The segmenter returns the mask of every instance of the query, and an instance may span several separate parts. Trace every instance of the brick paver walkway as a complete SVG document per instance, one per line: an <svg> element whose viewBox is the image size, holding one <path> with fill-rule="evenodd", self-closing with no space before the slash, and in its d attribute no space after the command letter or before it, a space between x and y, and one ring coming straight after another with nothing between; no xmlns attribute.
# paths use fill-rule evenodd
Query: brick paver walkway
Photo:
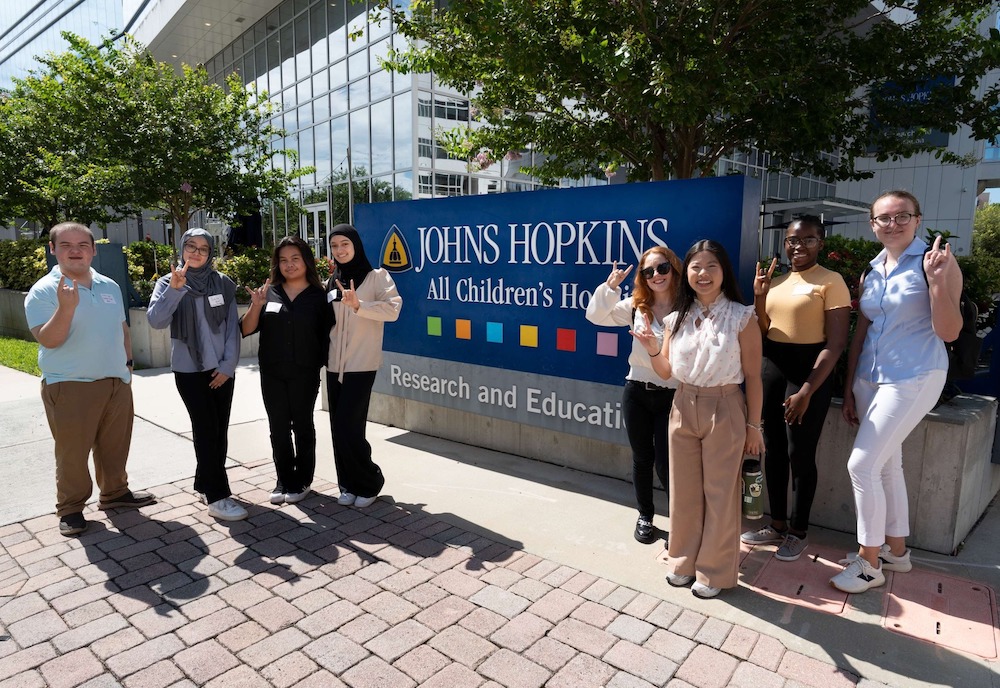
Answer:
<svg viewBox="0 0 1000 688"><path fill-rule="evenodd" d="M266 503L274 472L268 463L229 470L233 491L250 505L250 520L229 525L209 517L187 480L154 488L159 503L139 510L90 513L92 528L79 539L60 537L54 515L0 527L0 687L154 688L175 686L403 688L418 685L447 688L567 686L834 687L859 684L859 677L785 648L774 638L687 610L668 601L556 563L453 526L432 515L380 501L366 510L338 506L333 486L325 482L301 504L277 508Z"/></svg>

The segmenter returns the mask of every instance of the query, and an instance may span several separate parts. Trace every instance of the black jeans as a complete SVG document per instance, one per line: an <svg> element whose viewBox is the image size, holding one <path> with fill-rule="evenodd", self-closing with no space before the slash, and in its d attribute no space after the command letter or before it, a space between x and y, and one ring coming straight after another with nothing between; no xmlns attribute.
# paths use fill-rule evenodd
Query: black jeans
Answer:
<svg viewBox="0 0 1000 688"><path fill-rule="evenodd" d="M209 384L212 377L212 371L194 373L175 372L175 384L191 419L194 448L197 462L194 489L205 494L209 504L231 495L225 465L228 447L228 428L234 390L234 377L217 389L210 389Z"/></svg>
<svg viewBox="0 0 1000 688"><path fill-rule="evenodd" d="M665 491L669 494L667 427L675 390L667 388L652 388L641 382L627 381L623 393L623 412L627 433L633 456L633 467L632 476L638 510L641 517L651 520L655 513L653 494L653 475L654 469Z"/></svg>
<svg viewBox="0 0 1000 688"><path fill-rule="evenodd" d="M372 460L371 446L366 439L366 425L371 393L377 371L344 373L343 382L339 382L337 372L327 372L329 413L338 481L341 491L353 494L359 497L372 497L378 495L384 484L385 480L380 469Z"/></svg>
<svg viewBox="0 0 1000 688"><path fill-rule="evenodd" d="M293 371L260 373L261 387L263 401L268 417L271 444L278 482L285 493L299 493L313 482L316 462L316 434L314 422L314 409L320 382L319 369L300 369Z"/></svg>
<svg viewBox="0 0 1000 688"><path fill-rule="evenodd" d="M787 520L793 530L806 532L817 485L816 449L832 398L832 382L829 376L814 393L800 424L789 425L784 422L784 400L799 390L809 375L824 344L787 344L765 340L762 372L764 437L766 450L764 469L772 520ZM789 472L792 478L793 502L791 514L788 519L788 490Z"/></svg>

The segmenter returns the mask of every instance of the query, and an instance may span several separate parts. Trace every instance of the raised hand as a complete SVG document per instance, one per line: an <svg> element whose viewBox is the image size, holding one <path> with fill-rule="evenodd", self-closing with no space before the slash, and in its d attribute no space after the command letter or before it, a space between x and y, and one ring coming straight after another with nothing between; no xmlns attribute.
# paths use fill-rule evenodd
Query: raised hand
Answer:
<svg viewBox="0 0 1000 688"><path fill-rule="evenodd" d="M181 267L172 267L170 279L170 287L174 289L182 289L186 284L186 273L188 269L188 264L186 263Z"/></svg>
<svg viewBox="0 0 1000 688"><path fill-rule="evenodd" d="M754 297L763 297L768 293L773 274L778 264L778 260L775 256L771 262L769 268L765 270L762 263L758 263L757 272L753 284Z"/></svg>
<svg viewBox="0 0 1000 688"><path fill-rule="evenodd" d="M935 283L949 278L951 273L960 269L956 260L950 249L950 244L943 242L942 235L936 235L932 248L925 252L923 260L923 267L929 283Z"/></svg>
<svg viewBox="0 0 1000 688"><path fill-rule="evenodd" d="M629 265L623 269L618 269L616 260L613 264L612 270L606 281L607 286L613 290L617 289L631 271L633 266Z"/></svg>
<svg viewBox="0 0 1000 688"><path fill-rule="evenodd" d="M654 356L658 354L660 350L660 344L652 328L649 314L643 314L644 325L640 331L630 329L629 332L643 347L650 356Z"/></svg>
<svg viewBox="0 0 1000 688"><path fill-rule="evenodd" d="M360 303L355 290L354 280L350 280L350 288L348 289L341 284L339 280L336 280L336 284L338 288L342 293L342 302L347 306L351 308L356 312L360 309Z"/></svg>
<svg viewBox="0 0 1000 688"><path fill-rule="evenodd" d="M256 289L245 287L246 290L251 298L251 307L263 307L267 301L267 296L270 284L270 279L268 278L262 286Z"/></svg>
<svg viewBox="0 0 1000 688"><path fill-rule="evenodd" d="M65 276L61 276L57 288L57 302L59 307L66 308L74 310L79 303L79 293L77 280L73 279L67 282Z"/></svg>

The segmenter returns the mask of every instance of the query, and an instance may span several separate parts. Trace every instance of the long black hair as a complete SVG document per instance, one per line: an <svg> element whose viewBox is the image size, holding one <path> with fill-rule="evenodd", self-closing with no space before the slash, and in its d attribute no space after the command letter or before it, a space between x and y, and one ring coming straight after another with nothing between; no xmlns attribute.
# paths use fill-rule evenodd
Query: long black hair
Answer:
<svg viewBox="0 0 1000 688"><path fill-rule="evenodd" d="M732 301L745 305L731 262L725 249L719 242L709 239L697 241L687 252L683 264L676 305L678 315L671 333L671 338L677 333L696 300L696 294L689 282L687 274L689 266L695 255L705 251L712 253L718 261L723 272L722 295Z"/></svg>
<svg viewBox="0 0 1000 688"><path fill-rule="evenodd" d="M282 238L274 247L271 259L270 279L272 284L276 285L284 283L285 279L280 270L280 250L291 245L299 250L304 264L308 283L319 288L324 288L318 274L315 259L312 249L303 239L296 235L289 235Z"/></svg>

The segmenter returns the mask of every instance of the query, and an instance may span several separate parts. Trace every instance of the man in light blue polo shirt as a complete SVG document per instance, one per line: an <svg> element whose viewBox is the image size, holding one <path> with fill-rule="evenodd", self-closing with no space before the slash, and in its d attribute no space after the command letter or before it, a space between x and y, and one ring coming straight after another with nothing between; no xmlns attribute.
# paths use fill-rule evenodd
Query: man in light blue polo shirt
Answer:
<svg viewBox="0 0 1000 688"><path fill-rule="evenodd" d="M96 251L93 233L84 225L68 222L51 228L49 248L59 264L32 286L24 303L29 328L39 343L39 366L42 372L42 398L55 445L57 504L60 533L67 536L81 534L88 526L82 512L93 490L87 459L93 450L95 474L100 491L100 508L140 507L154 502L152 494L129 491L125 467L131 440L133 413L131 386L131 342L119 285L90 268Z"/></svg>

